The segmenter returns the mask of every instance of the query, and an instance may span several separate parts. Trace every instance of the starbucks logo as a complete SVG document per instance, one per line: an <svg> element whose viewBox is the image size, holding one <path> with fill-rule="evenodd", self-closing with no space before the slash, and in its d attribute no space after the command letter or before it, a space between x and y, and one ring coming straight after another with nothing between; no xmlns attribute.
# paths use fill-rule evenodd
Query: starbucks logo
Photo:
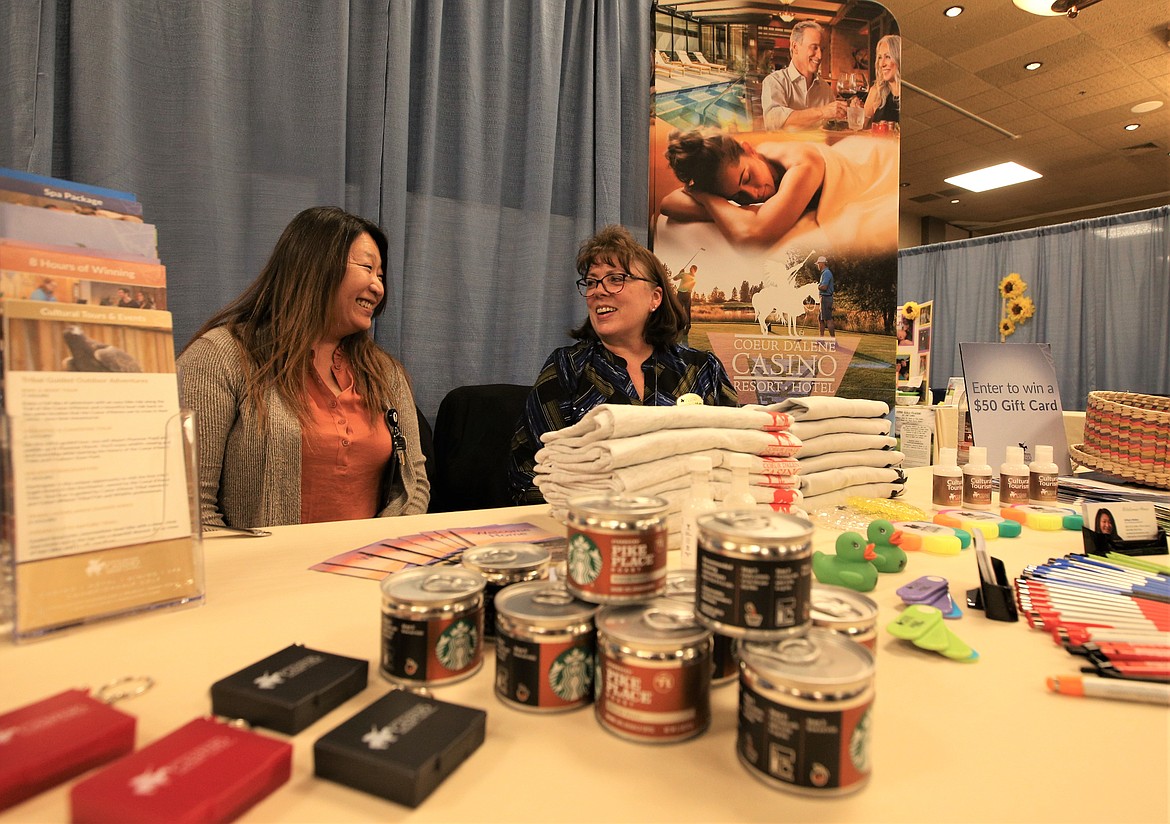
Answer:
<svg viewBox="0 0 1170 824"><path fill-rule="evenodd" d="M579 584L592 584L598 577L602 568L602 561L601 554L596 544L588 537L580 533L573 536L569 543L567 560L569 574L572 581Z"/></svg>
<svg viewBox="0 0 1170 824"><path fill-rule="evenodd" d="M866 773L870 772L869 750L870 712L868 708L858 722L851 735L849 745L849 752L852 763L859 772Z"/></svg>
<svg viewBox="0 0 1170 824"><path fill-rule="evenodd" d="M458 671L466 668L473 663L478 644L477 629L470 620L463 619L455 622L440 634L436 647L436 657L441 665L451 671Z"/></svg>
<svg viewBox="0 0 1170 824"><path fill-rule="evenodd" d="M577 646L560 654L551 664L548 675L549 684L555 695L566 702L579 701L589 693L593 678L594 661L591 655Z"/></svg>

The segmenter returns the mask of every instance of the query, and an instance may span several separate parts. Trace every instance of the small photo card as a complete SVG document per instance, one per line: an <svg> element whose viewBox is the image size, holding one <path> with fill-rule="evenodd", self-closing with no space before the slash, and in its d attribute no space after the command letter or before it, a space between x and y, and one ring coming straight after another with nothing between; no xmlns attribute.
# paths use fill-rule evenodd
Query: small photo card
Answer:
<svg viewBox="0 0 1170 824"><path fill-rule="evenodd" d="M1095 533L1106 536L1114 536L1123 541L1148 541L1157 538L1158 530L1154 505L1150 502L1117 502L1083 503L1084 527Z"/></svg>

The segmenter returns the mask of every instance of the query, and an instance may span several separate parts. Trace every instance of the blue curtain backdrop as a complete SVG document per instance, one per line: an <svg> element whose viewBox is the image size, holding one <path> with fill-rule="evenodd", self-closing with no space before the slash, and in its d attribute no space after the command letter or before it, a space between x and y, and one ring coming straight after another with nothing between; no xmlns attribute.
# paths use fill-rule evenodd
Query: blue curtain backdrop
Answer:
<svg viewBox="0 0 1170 824"><path fill-rule="evenodd" d="M1065 410L1085 410L1089 391L1104 390L1170 395L1170 211L1168 207L992 236L907 249L899 252L899 300L934 300L931 387L944 388L949 376L963 375L958 342L999 340L998 326L1001 315L1000 280L1013 271L1021 275L1036 306L1036 316L1018 327L1007 343L1050 342Z"/></svg>
<svg viewBox="0 0 1170 824"><path fill-rule="evenodd" d="M602 224L620 221L645 239L651 3L622 0L207 0L167 3L150 0L8 0L0 5L0 112L0 165L137 193L158 232L179 348L210 313L238 294L259 270L282 229L297 211L316 204L338 205L377 221L389 232L388 309L377 324L376 339L408 365L421 407L432 419L443 394L458 385L495 382L531 383L549 350L564 343L585 312L573 285L576 246Z"/></svg>

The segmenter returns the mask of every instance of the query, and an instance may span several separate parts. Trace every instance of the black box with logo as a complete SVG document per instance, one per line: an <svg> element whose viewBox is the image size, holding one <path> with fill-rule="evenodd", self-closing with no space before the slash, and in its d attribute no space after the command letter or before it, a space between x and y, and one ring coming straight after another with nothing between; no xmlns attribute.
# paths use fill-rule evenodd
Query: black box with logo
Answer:
<svg viewBox="0 0 1170 824"><path fill-rule="evenodd" d="M315 775L415 808L449 775L481 745L485 737L486 712L421 696L402 690L394 690L318 740L314 746L314 771Z"/></svg>
<svg viewBox="0 0 1170 824"><path fill-rule="evenodd" d="M368 682L368 661L305 648L301 645L292 645L213 684L211 688L212 714L229 718L242 719L255 726L260 726L291 735L296 734L365 688Z"/></svg>

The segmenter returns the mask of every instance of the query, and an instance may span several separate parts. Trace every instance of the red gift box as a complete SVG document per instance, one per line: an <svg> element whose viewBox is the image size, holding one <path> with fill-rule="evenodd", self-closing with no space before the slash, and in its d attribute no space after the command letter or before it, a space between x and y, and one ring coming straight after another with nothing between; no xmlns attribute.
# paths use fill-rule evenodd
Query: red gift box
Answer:
<svg viewBox="0 0 1170 824"><path fill-rule="evenodd" d="M0 811L90 769L131 751L134 745L136 719L92 697L85 690L69 690L0 716Z"/></svg>
<svg viewBox="0 0 1170 824"><path fill-rule="evenodd" d="M78 824L90 822L230 822L288 780L291 770L292 745L204 717L193 721L130 756L120 760L74 786L71 792L72 820Z"/></svg>

